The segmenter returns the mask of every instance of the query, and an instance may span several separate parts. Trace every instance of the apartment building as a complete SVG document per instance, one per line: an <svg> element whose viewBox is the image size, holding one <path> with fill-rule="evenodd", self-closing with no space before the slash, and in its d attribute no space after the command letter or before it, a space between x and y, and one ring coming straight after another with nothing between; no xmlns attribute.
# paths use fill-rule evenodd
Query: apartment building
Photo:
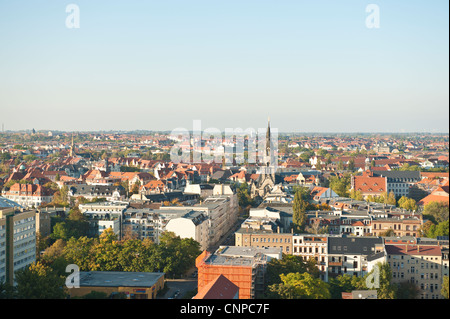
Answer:
<svg viewBox="0 0 450 319"><path fill-rule="evenodd" d="M170 219L166 225L165 229L174 233L182 238L191 238L197 241L200 245L200 249L203 250L209 249L210 245L208 233L209 233L208 220L207 216L202 212L192 210L179 217Z"/></svg>
<svg viewBox="0 0 450 319"><path fill-rule="evenodd" d="M203 212L208 219L209 236L208 240L210 247L217 245L220 241L233 227L237 221L238 215L238 202L236 193L231 195L214 195L207 198L202 202L191 207L193 210ZM165 208L162 206L161 210Z"/></svg>
<svg viewBox="0 0 450 319"><path fill-rule="evenodd" d="M292 254L293 250L293 233L282 233L275 231L271 228L266 229L262 228L242 227L235 232L235 245L240 247L273 248L280 248L283 253L288 254Z"/></svg>
<svg viewBox="0 0 450 319"><path fill-rule="evenodd" d="M339 275L348 274L352 276L362 277L370 271L372 266L378 262L383 262L385 259L384 243L382 238L378 237L328 237L327 264L327 272L328 277L335 277Z"/></svg>
<svg viewBox="0 0 450 319"><path fill-rule="evenodd" d="M25 268L36 260L36 213L33 209L28 211L21 209L20 210L12 208L0 208L0 282L6 282L13 285L14 279L14 274L17 270Z"/></svg>
<svg viewBox="0 0 450 319"><path fill-rule="evenodd" d="M139 239L151 239L154 243L159 243L161 234L165 231L168 223L171 219L181 218L183 216L189 213L192 209L188 207L164 207L164 209L155 209L143 208L139 209L135 208L128 208L124 211L122 219L122 232L123 236L128 236L135 237Z"/></svg>
<svg viewBox="0 0 450 319"><path fill-rule="evenodd" d="M10 187L10 189L2 191L2 196L12 201L16 202L20 205L27 208L33 208L38 207L44 204L49 203L53 200L53 194L54 192L50 189L38 184L24 184L16 183Z"/></svg>
<svg viewBox="0 0 450 319"><path fill-rule="evenodd" d="M401 237L408 236L417 237L420 235L419 231L424 221L420 217L411 216L412 217L400 218L387 218L373 219L371 223L373 236L380 236L386 232L391 229L395 236Z"/></svg>
<svg viewBox="0 0 450 319"><path fill-rule="evenodd" d="M410 196L410 189L413 185L421 180L421 175L419 171L376 171L374 168L373 176L376 177L386 178L387 193L393 192L397 197L406 196Z"/></svg>
<svg viewBox="0 0 450 319"><path fill-rule="evenodd" d="M293 245L293 255L297 255L302 256L305 260L313 259L317 262L317 266L321 273L320 278L325 281L329 280L328 279L327 272L327 255L328 239L329 235L298 234L294 234L292 237Z"/></svg>
<svg viewBox="0 0 450 319"><path fill-rule="evenodd" d="M82 214L86 216L89 222L91 235L100 235L104 230L110 228L120 239L122 236L122 228L121 228L123 216L124 211L128 208L128 202L98 202L96 203L80 204L79 208Z"/></svg>
<svg viewBox="0 0 450 319"><path fill-rule="evenodd" d="M415 284L419 289L419 299L438 299L443 298L440 293L442 286L443 275L442 264L443 257L440 246L436 245L431 245L406 244L402 245L386 245L387 261L392 271L392 280L397 283L404 282L409 282Z"/></svg>

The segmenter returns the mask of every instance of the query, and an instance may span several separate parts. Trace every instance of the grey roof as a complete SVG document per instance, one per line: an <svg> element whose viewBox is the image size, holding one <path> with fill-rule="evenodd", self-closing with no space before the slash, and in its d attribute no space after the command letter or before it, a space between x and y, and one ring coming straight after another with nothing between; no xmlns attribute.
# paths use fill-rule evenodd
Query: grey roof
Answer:
<svg viewBox="0 0 450 319"><path fill-rule="evenodd" d="M379 171L373 170L374 176L381 176L391 178L401 178L399 179L408 178L420 180L421 176L419 171Z"/></svg>
<svg viewBox="0 0 450 319"><path fill-rule="evenodd" d="M379 244L383 244L383 239L380 237L330 237L328 241L328 254L354 254L371 255L375 253L375 245Z"/></svg>
<svg viewBox="0 0 450 319"><path fill-rule="evenodd" d="M156 284L159 279L165 274L163 273L139 272L127 272L105 271L92 271L88 272L80 272L80 287L147 287L151 287Z"/></svg>
<svg viewBox="0 0 450 319"><path fill-rule="evenodd" d="M234 174L233 173L231 170L220 170L215 172L211 175L211 179L224 180L229 179L227 178Z"/></svg>
<svg viewBox="0 0 450 319"><path fill-rule="evenodd" d="M121 195L125 195L125 190L123 186L94 185L73 185L68 188L72 191L75 196L89 195L92 196L106 196L111 195L116 191L118 191Z"/></svg>
<svg viewBox="0 0 450 319"><path fill-rule="evenodd" d="M14 207L23 208L22 206L15 202L4 197L0 196L0 208L9 208Z"/></svg>

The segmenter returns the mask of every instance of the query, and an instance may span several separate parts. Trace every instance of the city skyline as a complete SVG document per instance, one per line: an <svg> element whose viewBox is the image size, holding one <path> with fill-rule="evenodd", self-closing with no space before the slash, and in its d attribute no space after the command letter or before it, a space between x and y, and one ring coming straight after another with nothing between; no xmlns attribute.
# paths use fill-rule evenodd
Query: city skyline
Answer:
<svg viewBox="0 0 450 319"><path fill-rule="evenodd" d="M131 131L135 130L170 131L181 126L191 131L193 120L201 120L203 128L216 127L223 131L227 127L255 128L264 127L268 115L279 132L358 133L448 133L448 2L404 1L400 2L374 1L379 10L379 28L368 28L367 19L373 13L365 11L370 3L365 1L331 2L284 1L275 3L268 1L173 1L169 3L158 1L76 1L71 2L79 8L80 28L69 28L66 21L72 12L65 12L69 3L21 1L0 3L0 40L4 45L0 55L0 123L5 123L5 130L114 131Z"/></svg>

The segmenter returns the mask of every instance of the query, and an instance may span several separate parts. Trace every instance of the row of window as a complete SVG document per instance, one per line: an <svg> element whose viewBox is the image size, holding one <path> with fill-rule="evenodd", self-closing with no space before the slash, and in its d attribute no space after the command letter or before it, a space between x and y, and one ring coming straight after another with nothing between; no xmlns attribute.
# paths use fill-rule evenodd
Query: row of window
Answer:
<svg viewBox="0 0 450 319"><path fill-rule="evenodd" d="M439 278L439 277L438 273L421 273L420 275L420 279L431 280L438 280ZM392 272L392 277L395 278L401 279L405 278L405 273L403 272L394 272L396 271ZM413 283L418 283L418 282L413 276L411 279L412 284Z"/></svg>
<svg viewBox="0 0 450 319"><path fill-rule="evenodd" d="M253 237L252 240L252 242L264 242L271 243L269 242L276 243L290 243L290 238L284 238L284 240L283 242L283 238L274 238L276 237L269 238L261 237L263 238ZM247 241L247 239L244 240Z"/></svg>

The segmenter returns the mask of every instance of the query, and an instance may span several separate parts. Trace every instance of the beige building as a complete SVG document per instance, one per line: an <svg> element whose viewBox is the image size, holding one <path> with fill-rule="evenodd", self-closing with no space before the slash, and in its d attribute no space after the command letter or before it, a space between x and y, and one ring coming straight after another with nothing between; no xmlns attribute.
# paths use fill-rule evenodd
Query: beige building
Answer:
<svg viewBox="0 0 450 319"><path fill-rule="evenodd" d="M419 230L423 223L422 219L415 217L410 218L388 218L378 219L372 220L371 224L372 228L372 236L380 236L384 233L390 229L392 229L394 233L394 236L400 237L409 236L415 237L419 237Z"/></svg>
<svg viewBox="0 0 450 319"><path fill-rule="evenodd" d="M444 297L440 294L443 279L442 272L442 252L440 246L434 245L407 245L386 245L387 261L392 271L393 282L399 283L402 282L409 282L415 284L420 290L418 298L423 299L440 299Z"/></svg>
<svg viewBox="0 0 450 319"><path fill-rule="evenodd" d="M288 254L292 254L293 248L292 242L293 233L282 233L274 232L271 230L262 229L246 228L241 227L238 231L235 232L235 245L243 247L270 248L281 248L282 253Z"/></svg>

